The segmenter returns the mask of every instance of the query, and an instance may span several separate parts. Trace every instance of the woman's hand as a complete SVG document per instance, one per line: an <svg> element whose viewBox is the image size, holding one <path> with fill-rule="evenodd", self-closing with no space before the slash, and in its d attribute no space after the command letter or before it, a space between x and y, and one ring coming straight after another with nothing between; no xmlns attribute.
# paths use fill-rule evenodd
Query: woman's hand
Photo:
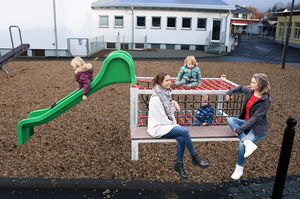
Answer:
<svg viewBox="0 0 300 199"><path fill-rule="evenodd" d="M230 101L228 100L233 99L233 96L227 95L225 95L225 101Z"/></svg>
<svg viewBox="0 0 300 199"><path fill-rule="evenodd" d="M172 101L174 106L176 110L176 111L180 112L180 107L176 101L174 100Z"/></svg>

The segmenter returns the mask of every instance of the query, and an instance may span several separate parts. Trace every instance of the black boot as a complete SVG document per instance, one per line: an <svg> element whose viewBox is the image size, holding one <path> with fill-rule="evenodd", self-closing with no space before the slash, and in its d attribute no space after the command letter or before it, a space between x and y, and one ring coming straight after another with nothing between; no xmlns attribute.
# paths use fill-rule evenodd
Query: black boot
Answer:
<svg viewBox="0 0 300 199"><path fill-rule="evenodd" d="M202 168L207 168L209 164L206 162L200 159L197 154L193 156L192 157L192 163L195 165L197 165L201 167Z"/></svg>
<svg viewBox="0 0 300 199"><path fill-rule="evenodd" d="M183 163L181 162L176 162L174 166L174 170L179 173L179 174L181 178L181 179L185 180L188 179L188 176L187 176L183 167Z"/></svg>

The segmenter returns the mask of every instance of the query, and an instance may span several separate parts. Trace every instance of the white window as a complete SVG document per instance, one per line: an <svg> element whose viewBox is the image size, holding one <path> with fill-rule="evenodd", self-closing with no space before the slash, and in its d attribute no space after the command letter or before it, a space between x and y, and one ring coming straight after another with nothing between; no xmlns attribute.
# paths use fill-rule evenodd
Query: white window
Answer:
<svg viewBox="0 0 300 199"><path fill-rule="evenodd" d="M137 23L136 21L137 25L136 23L137 28L145 28L146 26L146 17L144 16L137 16Z"/></svg>
<svg viewBox="0 0 300 199"><path fill-rule="evenodd" d="M191 18L182 18L182 29L191 29Z"/></svg>
<svg viewBox="0 0 300 199"><path fill-rule="evenodd" d="M278 35L279 37L283 37L284 33L284 23L280 22L282 23L279 23L279 34Z"/></svg>
<svg viewBox="0 0 300 199"><path fill-rule="evenodd" d="M161 28L161 17L152 17L152 28Z"/></svg>
<svg viewBox="0 0 300 199"><path fill-rule="evenodd" d="M295 23L294 35L294 39L300 39L300 23L298 22L299 23Z"/></svg>
<svg viewBox="0 0 300 199"><path fill-rule="evenodd" d="M197 23L197 30L206 30L207 19L205 18L198 18Z"/></svg>
<svg viewBox="0 0 300 199"><path fill-rule="evenodd" d="M99 27L108 27L109 23L108 25L108 16L100 15L99 18Z"/></svg>
<svg viewBox="0 0 300 199"><path fill-rule="evenodd" d="M176 29L176 17L167 17L167 29Z"/></svg>
<svg viewBox="0 0 300 199"><path fill-rule="evenodd" d="M239 16L239 14L237 13L233 13L233 18L238 18Z"/></svg>
<svg viewBox="0 0 300 199"><path fill-rule="evenodd" d="M114 19L115 19L114 23L114 27L123 27L123 16L115 16Z"/></svg>

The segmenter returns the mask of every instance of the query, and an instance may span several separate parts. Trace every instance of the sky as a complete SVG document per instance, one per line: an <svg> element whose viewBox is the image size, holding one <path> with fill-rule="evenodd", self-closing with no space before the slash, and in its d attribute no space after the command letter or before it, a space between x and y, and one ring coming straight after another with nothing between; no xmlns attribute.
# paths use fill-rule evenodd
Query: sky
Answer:
<svg viewBox="0 0 300 199"><path fill-rule="evenodd" d="M290 2L291 4L292 0L222 0L225 2L231 5L250 6L257 8L259 11L264 12L268 10L270 8L272 8L275 3L281 3L285 5L289 2ZM295 0L295 4L296 4L300 3L300 0Z"/></svg>

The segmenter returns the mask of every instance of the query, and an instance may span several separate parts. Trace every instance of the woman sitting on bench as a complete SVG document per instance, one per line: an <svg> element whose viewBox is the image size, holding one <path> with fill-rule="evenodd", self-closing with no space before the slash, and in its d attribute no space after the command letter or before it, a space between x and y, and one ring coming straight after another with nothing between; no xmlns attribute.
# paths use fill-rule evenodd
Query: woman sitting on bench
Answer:
<svg viewBox="0 0 300 199"><path fill-rule="evenodd" d="M182 179L186 179L188 178L183 167L183 159L185 147L186 145L192 157L192 163L203 168L208 168L208 163L202 160L198 157L196 152L194 148L189 134L189 130L177 124L174 114L175 109L180 112L180 107L176 101L172 100L171 93L171 76L164 72L160 72L162 73L157 74L153 80L153 87L154 93L151 97L149 103L148 127L147 131L149 135L155 138L172 139L176 139L177 143L176 156L176 162L174 166L174 170L179 173L179 174Z"/></svg>
<svg viewBox="0 0 300 199"><path fill-rule="evenodd" d="M267 137L267 122L266 115L269 108L271 102L271 98L269 94L270 89L270 85L268 79L266 75L261 73L253 74L252 80L251 78L250 88L242 86L239 86L227 92L227 94L225 97L225 101L228 101L230 99L230 95L238 94L242 93L246 95L246 100L240 115L239 118L232 117L228 118L228 124L233 131L239 136L240 140L238 146L238 158L235 170L231 177L231 178L236 180L240 178L243 174L243 170L245 162L245 158L249 157L258 147L254 144L263 139Z"/></svg>

